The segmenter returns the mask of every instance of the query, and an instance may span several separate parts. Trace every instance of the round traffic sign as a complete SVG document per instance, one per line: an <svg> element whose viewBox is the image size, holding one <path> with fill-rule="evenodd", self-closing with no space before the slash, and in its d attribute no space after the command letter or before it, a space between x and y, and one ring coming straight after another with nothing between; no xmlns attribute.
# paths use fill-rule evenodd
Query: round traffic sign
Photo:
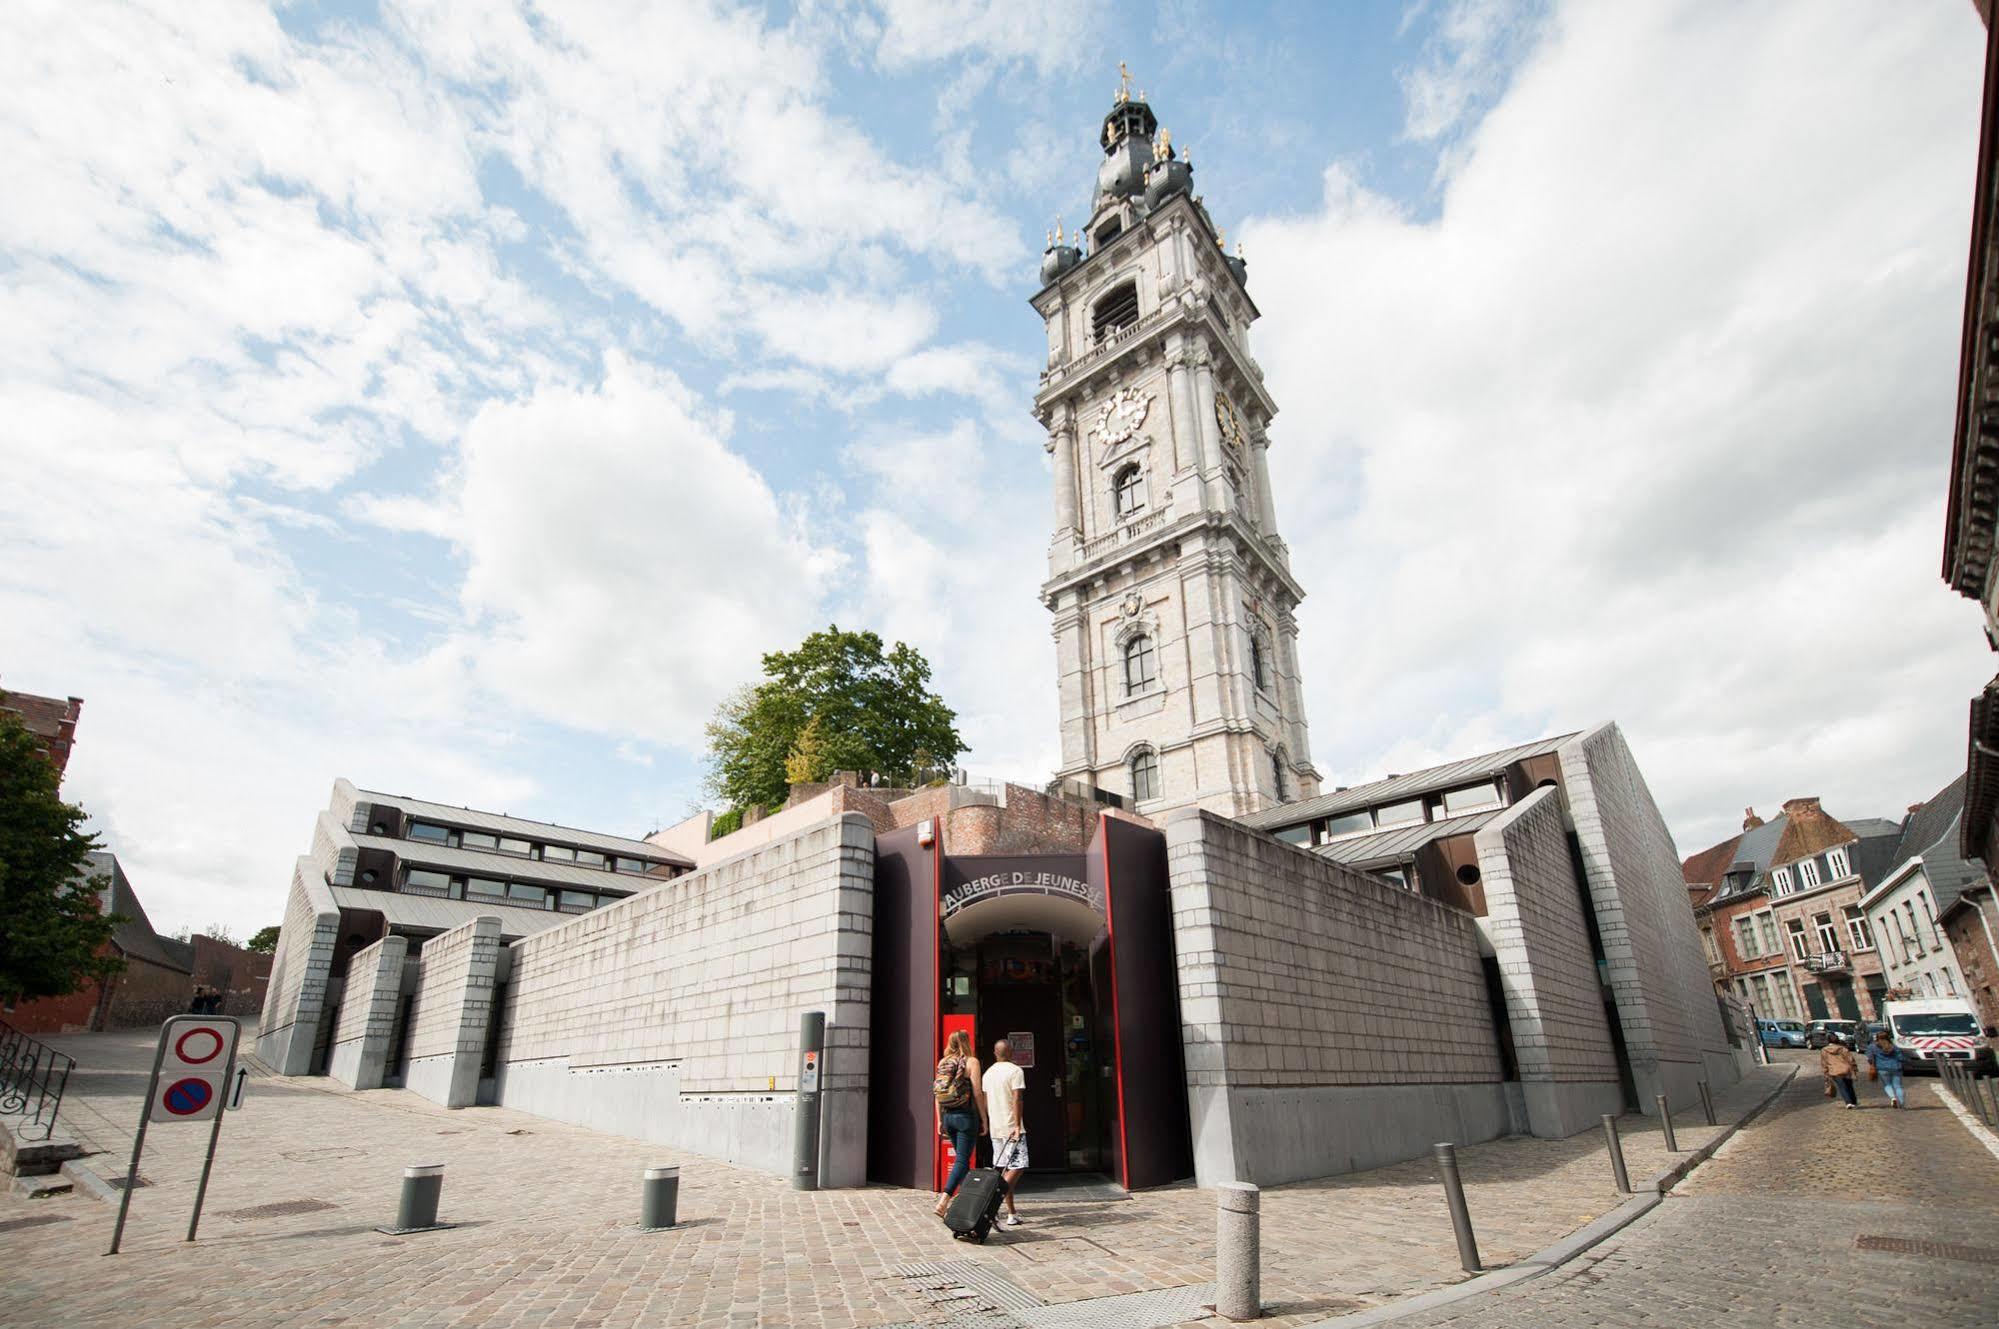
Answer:
<svg viewBox="0 0 1999 1329"><path fill-rule="evenodd" d="M177 1081L168 1087L162 1097L162 1103L168 1112L177 1116L191 1116L206 1107L213 1095L213 1087L205 1080L194 1077Z"/></svg>
<svg viewBox="0 0 1999 1329"><path fill-rule="evenodd" d="M197 1026L180 1035L175 1044L175 1056L185 1064L196 1065L211 1061L222 1052L225 1042L221 1033L213 1027Z"/></svg>

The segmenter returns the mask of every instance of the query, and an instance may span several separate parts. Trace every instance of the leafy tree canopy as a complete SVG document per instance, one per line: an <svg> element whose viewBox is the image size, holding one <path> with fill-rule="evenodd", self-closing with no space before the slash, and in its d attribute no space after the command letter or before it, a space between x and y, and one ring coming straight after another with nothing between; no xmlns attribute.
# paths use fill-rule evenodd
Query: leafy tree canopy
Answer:
<svg viewBox="0 0 1999 1329"><path fill-rule="evenodd" d="M274 952L280 933L280 926L271 924L253 934L245 945L245 949L255 952L269 954Z"/></svg>
<svg viewBox="0 0 1999 1329"><path fill-rule="evenodd" d="M933 777L967 750L955 727L956 715L930 687L931 668L921 653L900 641L887 651L878 633L847 632L833 625L806 638L795 650L763 656L764 680L727 698L707 727L710 792L738 809L754 805L777 806L785 800L789 784L823 782L838 770L854 770L898 786L911 786Z"/></svg>
<svg viewBox="0 0 1999 1329"><path fill-rule="evenodd" d="M22 1000L72 993L89 981L119 972L124 963L111 954L99 954L122 919L101 910L97 893L110 885L105 875L84 881L90 851L97 847L95 837L83 832L84 810L60 800L57 770L41 754L37 740L12 713L0 711L0 922L0 993Z"/></svg>

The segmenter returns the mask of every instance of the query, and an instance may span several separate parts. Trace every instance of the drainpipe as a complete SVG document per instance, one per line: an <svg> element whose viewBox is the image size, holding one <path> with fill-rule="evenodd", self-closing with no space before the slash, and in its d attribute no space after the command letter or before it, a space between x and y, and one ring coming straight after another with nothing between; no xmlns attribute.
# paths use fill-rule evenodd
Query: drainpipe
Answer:
<svg viewBox="0 0 1999 1329"><path fill-rule="evenodd" d="M1999 942L1995 942L1992 928L1981 903L1973 894L1968 897L1978 915L1988 942L1988 947L1993 957L1995 968L1995 976L1999 976ZM1987 886L1986 894L1993 894L1992 888Z"/></svg>

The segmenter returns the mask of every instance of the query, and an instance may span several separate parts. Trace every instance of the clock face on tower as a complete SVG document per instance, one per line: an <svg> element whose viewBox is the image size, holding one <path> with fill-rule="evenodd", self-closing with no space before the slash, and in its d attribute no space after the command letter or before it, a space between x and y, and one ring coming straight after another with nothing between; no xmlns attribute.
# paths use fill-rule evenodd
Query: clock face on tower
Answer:
<svg viewBox="0 0 1999 1329"><path fill-rule="evenodd" d="M1142 393L1134 387L1123 387L1105 399L1096 411L1096 420L1091 430L1092 436L1098 440L1105 456L1115 451L1136 436L1148 413L1152 394Z"/></svg>
<svg viewBox="0 0 1999 1329"><path fill-rule="evenodd" d="M1222 440L1232 450L1240 451L1245 443L1246 437L1242 419L1233 402L1224 394L1217 392L1215 398L1215 412Z"/></svg>

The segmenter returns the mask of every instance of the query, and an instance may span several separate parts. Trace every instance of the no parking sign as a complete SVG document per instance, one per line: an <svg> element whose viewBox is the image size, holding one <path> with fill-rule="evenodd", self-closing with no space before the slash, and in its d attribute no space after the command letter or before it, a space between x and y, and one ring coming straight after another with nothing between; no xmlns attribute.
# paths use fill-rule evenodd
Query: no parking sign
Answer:
<svg viewBox="0 0 1999 1329"><path fill-rule="evenodd" d="M235 1067L239 1022L228 1016L176 1016L165 1022L161 1029L154 1064L121 1198L109 1254L118 1253L149 1123L156 1122L211 1122L211 1130L186 1238L194 1240L218 1141L226 1089Z"/></svg>

